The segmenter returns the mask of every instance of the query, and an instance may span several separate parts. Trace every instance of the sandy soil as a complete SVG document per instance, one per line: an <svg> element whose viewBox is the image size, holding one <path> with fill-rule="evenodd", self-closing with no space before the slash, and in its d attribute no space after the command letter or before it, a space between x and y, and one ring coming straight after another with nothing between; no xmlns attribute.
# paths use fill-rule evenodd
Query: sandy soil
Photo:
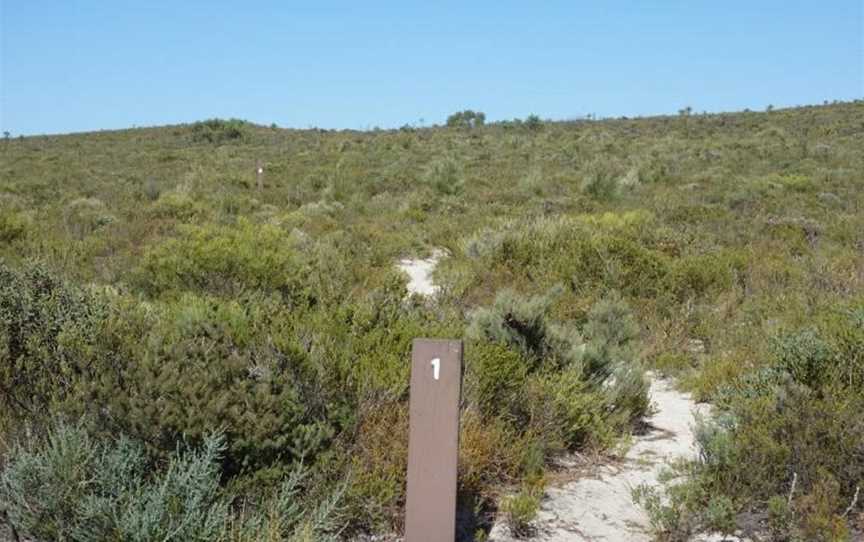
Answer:
<svg viewBox="0 0 864 542"><path fill-rule="evenodd" d="M397 267L409 276L409 282L407 287L409 294L417 294L425 296L433 296L437 292L438 288L433 282L431 276L434 269L440 260L444 256L443 252L435 250L429 258L425 259L401 259Z"/></svg>
<svg viewBox="0 0 864 542"><path fill-rule="evenodd" d="M537 520L535 540L562 542L597 541L614 541L651 542L648 519L641 508L632 503L631 490L641 484L660 486L659 476L668 464L678 459L695 458L696 450L692 425L694 421L693 414L703 408L695 404L687 394L676 391L669 381L652 377L651 396L657 412L647 420L648 427L644 434L636 436L632 445L621 462L592 469L591 474L571 482L547 488ZM490 540L500 542L514 540L505 524L499 520L490 532ZM697 540L723 540L723 537L709 536Z"/></svg>

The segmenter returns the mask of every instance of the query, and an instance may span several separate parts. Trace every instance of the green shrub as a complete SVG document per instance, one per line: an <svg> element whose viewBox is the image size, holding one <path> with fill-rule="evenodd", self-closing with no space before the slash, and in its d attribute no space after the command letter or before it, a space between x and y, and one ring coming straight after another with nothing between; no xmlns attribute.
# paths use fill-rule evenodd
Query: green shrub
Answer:
<svg viewBox="0 0 864 542"><path fill-rule="evenodd" d="M73 201L67 205L65 212L65 223L68 231L74 238L81 239L91 234L100 228L114 222L115 218L107 212L104 204L101 200L94 198L81 198Z"/></svg>
<svg viewBox="0 0 864 542"><path fill-rule="evenodd" d="M836 365L831 370L833 380L853 390L864 390L864 308L857 306L850 309L836 311L821 327L824 338L830 342L835 353L834 358Z"/></svg>
<svg viewBox="0 0 864 542"><path fill-rule="evenodd" d="M202 202L187 190L181 189L175 189L161 194L150 209L150 214L155 218L173 219L185 222L200 218L207 215L207 211Z"/></svg>
<svg viewBox="0 0 864 542"><path fill-rule="evenodd" d="M600 237L593 243L599 256L592 261L589 276L597 276L610 287L629 295L656 296L661 290L663 281L668 271L666 260L658 252L644 247L636 241L620 236ZM580 276L577 270L576 278Z"/></svg>
<svg viewBox="0 0 864 542"><path fill-rule="evenodd" d="M475 404L486 418L501 416L515 419L524 411L523 400L523 393L530 364L519 353L502 344L477 341L468 345L465 355L466 374L465 379L465 396Z"/></svg>
<svg viewBox="0 0 864 542"><path fill-rule="evenodd" d="M819 337L814 330L806 330L798 333L782 336L775 339L773 345L776 358L775 367L789 374L797 382L818 389L831 378L836 362L835 354L830 345Z"/></svg>
<svg viewBox="0 0 864 542"><path fill-rule="evenodd" d="M597 200L609 200L614 198L619 194L620 186L619 180L623 177L622 171L618 164L607 159L595 159L587 164L582 174L582 178L580 189L583 193Z"/></svg>
<svg viewBox="0 0 864 542"><path fill-rule="evenodd" d="M799 174L789 174L781 175L777 174L771 176L766 179L762 180L762 182L772 186L778 186L790 191L803 193L816 191L817 185L808 176Z"/></svg>
<svg viewBox="0 0 864 542"><path fill-rule="evenodd" d="M655 487L645 484L641 484L632 489L632 499L634 503L642 507L647 515L652 533L657 539L674 541L685 540L690 533L690 531L682 517L682 511L677 502L667 502L660 491Z"/></svg>
<svg viewBox="0 0 864 542"><path fill-rule="evenodd" d="M553 298L561 292L555 289L544 295L523 299L507 289L498 294L492 307L476 309L472 314L468 334L475 339L501 343L517 350L531 363L530 369L534 369L543 364L562 366L580 362L586 347L576 331L548 322L548 316Z"/></svg>
<svg viewBox="0 0 864 542"><path fill-rule="evenodd" d="M767 516L768 534L778 540L786 540L790 537L794 528L794 511L789 507L787 496L783 495L776 495L769 498L767 502Z"/></svg>
<svg viewBox="0 0 864 542"><path fill-rule="evenodd" d="M401 522L403 510L408 451L408 405L397 403L378 403L360 413L357 428L357 436L350 451L350 463L353 474L346 490L346 508L356 527L384 531Z"/></svg>
<svg viewBox="0 0 864 542"><path fill-rule="evenodd" d="M482 112L470 110L463 110L449 115L446 120L446 126L453 128L474 128L482 126L485 124L485 114Z"/></svg>
<svg viewBox="0 0 864 542"><path fill-rule="evenodd" d="M24 238L27 234L31 226L30 220L23 214L5 210L0 211L0 243L10 243Z"/></svg>
<svg viewBox="0 0 864 542"><path fill-rule="evenodd" d="M507 232L488 228L479 231L462 240L462 249L464 254L469 258L475 259L482 258L493 258L501 248L508 236Z"/></svg>
<svg viewBox="0 0 864 542"><path fill-rule="evenodd" d="M610 375L615 364L630 364L636 360L635 346L639 336L639 329L627 304L615 293L600 300L591 307L583 331L588 340L585 350L584 363L588 376L604 379Z"/></svg>
<svg viewBox="0 0 864 542"><path fill-rule="evenodd" d="M539 375L532 380L528 396L531 401L531 408L539 410L531 412L533 423L546 433L545 437L550 443L560 442L568 449L572 450L589 447L595 450L609 449L629 420L629 412L622 416L616 414L614 400L602 390L595 387L585 380L579 369L569 368L559 373Z"/></svg>
<svg viewBox="0 0 864 542"><path fill-rule="evenodd" d="M518 494L509 496L502 501L501 508L508 526L512 534L518 537L526 537L531 535L534 531L532 524L537 515L540 505L542 494L542 489L539 490L533 487L523 487Z"/></svg>
<svg viewBox="0 0 864 542"><path fill-rule="evenodd" d="M149 176L142 185L142 194L145 199L152 202L158 200L161 194L161 190L156 180Z"/></svg>
<svg viewBox="0 0 864 542"><path fill-rule="evenodd" d="M280 311L261 298L247 298L246 302L261 309L247 309L237 302L223 302L184 296L159 316L159 324L149 331L145 351L123 369L115 383L91 386L84 382L79 387L99 405L107 405L113 419L122 429L163 449L182 434L197 439L217 425L225 428L228 446L225 463L230 472L249 471L291 462L302 457L312 458L333 437L334 429L328 420L325 404L328 396L317 389L308 361L299 346L288 337L261 342L262 336L279 331Z"/></svg>
<svg viewBox="0 0 864 542"><path fill-rule="evenodd" d="M731 498L724 495L716 495L709 499L705 512L705 520L707 528L725 535L732 534L735 530L736 526L735 519L736 508Z"/></svg>
<svg viewBox="0 0 864 542"><path fill-rule="evenodd" d="M520 178L518 184L521 190L530 195L541 196L544 192L544 187L547 183L547 181L544 177L541 170L537 168L532 168L526 175Z"/></svg>
<svg viewBox="0 0 864 542"><path fill-rule="evenodd" d="M98 338L100 325L106 314L105 306L94 295L72 286L49 272L42 263L28 264L21 273L0 262L0 406L21 415L37 415L57 397L62 397L70 388L72 379L86 369L93 361L90 354Z"/></svg>
<svg viewBox="0 0 864 542"><path fill-rule="evenodd" d="M219 119L211 119L194 123L191 127L192 140L195 142L206 143L219 144L241 140L245 137L247 122L237 119L231 119L227 120Z"/></svg>
<svg viewBox="0 0 864 542"><path fill-rule="evenodd" d="M691 357L686 354L678 352L661 352L652 362L652 366L662 374L669 376L675 376L692 367L692 362Z"/></svg>
<svg viewBox="0 0 864 542"><path fill-rule="evenodd" d="M236 226L182 226L178 237L147 247L139 273L140 281L151 292L158 293L174 289L179 290L189 289L217 293L236 293L245 290L280 290L289 298L300 300L303 296L299 280L303 271L301 263L288 234L276 226L254 224L242 218Z"/></svg>
<svg viewBox="0 0 864 542"><path fill-rule="evenodd" d="M650 184L671 184L678 180L678 165L675 160L662 154L659 150L653 150L643 161L639 168L639 176L640 182Z"/></svg>
<svg viewBox="0 0 864 542"><path fill-rule="evenodd" d="M810 492L799 499L796 505L796 512L801 515L800 530L803 539L816 541L835 542L851 540L849 527L845 519L839 511L845 503L841 496L840 486L830 474L825 473L814 485Z"/></svg>
<svg viewBox="0 0 864 542"><path fill-rule="evenodd" d="M698 434L702 465L699 474L712 490L722 494L764 502L772 496L789 492L791 480L795 478L799 494L808 494L827 480L836 480L836 497L831 501L830 512L821 503L819 516L825 518L842 511L840 502L849 503L864 474L864 460L847 443L864 441L864 426L860 418L860 409L864 407L864 398L833 390L820 396L800 384L792 383L779 388L772 396L736 400L726 422L714 423L709 430L701 430ZM810 521L805 514L801 521Z"/></svg>
<svg viewBox="0 0 864 542"><path fill-rule="evenodd" d="M164 466L154 463L146 454L143 447L124 436L114 439L95 439L80 425L52 424L44 438L28 434L26 440L15 445L4 459L5 467L0 474L0 506L19 536L53 540L94 541L114 540L153 541L172 539L196 541L225 540L333 540L340 529L340 487L323 499L310 498L302 484L309 474L303 468L296 469L286 476L272 497L238 512L232 510L232 500L220 487L221 469L220 460L225 446L223 436L216 434L207 435L198 448L180 444Z"/></svg>
<svg viewBox="0 0 864 542"><path fill-rule="evenodd" d="M238 542L255 542L260 540L294 542L336 542L341 539L340 534L345 528L344 507L345 483L341 482L328 493L320 496L310 487L314 481L310 479L310 470L299 465L286 476L272 495L262 503L233 514L221 534L220 539Z"/></svg>
<svg viewBox="0 0 864 542"><path fill-rule="evenodd" d="M860 359L861 323L858 310L834 310L825 318L814 318L816 326L802 331L780 334L771 340L773 358L761 367L728 379L728 384L719 388L713 419L701 419L696 428L699 459L687 484L712 498L685 503L684 511L699 515L704 526L720 529L717 517L728 518L729 502L764 503L770 532L777 540L848 540L850 528L847 510L864 478L864 458L853 443L864 442L864 423L859 413L864 406L864 389L858 386L854 367ZM723 530L731 529L731 520L722 520Z"/></svg>
<svg viewBox="0 0 864 542"><path fill-rule="evenodd" d="M0 328L0 353L10 362L0 365L3 405L23 416L38 420L48 408L74 415L88 413L94 425L108 431L119 430L142 440L155 450L170 451L182 434L198 440L219 425L226 429L225 467L232 473L290 464L297 458L312 457L334 436L327 403L337 409L340 401L319 389L304 351L281 326L290 321L284 308L274 300L254 295L235 302L185 295L176 302L142 311L79 290L54 277L38 265L19 273L0 267Z"/></svg>
<svg viewBox="0 0 864 542"><path fill-rule="evenodd" d="M582 291L598 287L601 291L618 290L627 295L652 296L662 292L665 278L669 271L668 263L661 253L637 239L638 232L652 222L652 215L642 212L592 214L590 215L545 217L526 221L507 221L497 228L482 229L462 241L462 248L465 255L476 261L477 273L486 273L500 267L517 276L523 276L545 288L558 284L566 284L573 290Z"/></svg>
<svg viewBox="0 0 864 542"><path fill-rule="evenodd" d="M463 410L460 425L458 490L463 500L479 500L488 499L490 488L494 494L495 486L501 482L517 482L527 475L537 474L530 470L530 456L537 441L523 422L515 425L511 419L492 417L484 418L474 409L469 407Z"/></svg>
<svg viewBox="0 0 864 542"><path fill-rule="evenodd" d="M426 168L422 178L425 184L432 188L437 193L443 195L456 195L462 192L465 184L463 171L460 164L453 157L447 157L438 159L432 161Z"/></svg>
<svg viewBox="0 0 864 542"><path fill-rule="evenodd" d="M511 348L521 355L521 359L510 359L508 371L519 381L525 381L523 414L535 424L533 428L552 442L560 442L573 449L589 443L601 448L612 445L615 433L646 412L648 407L647 385L635 363L634 344L637 330L626 305L615 297L603 300L593 307L581 334L575 327L549 322L549 310L553 299L559 292L553 290L545 295L524 299L509 291L499 293L492 307L477 309L471 316L468 335L476 341L488 341ZM510 395L519 396L515 385L511 388L504 388ZM492 387L491 383L485 390L502 391L503 385ZM508 411L500 408L499 415Z"/></svg>
<svg viewBox="0 0 864 542"><path fill-rule="evenodd" d="M540 131L544 127L544 123L540 117L536 114L532 114L527 116L523 122L524 127L531 131Z"/></svg>
<svg viewBox="0 0 864 542"><path fill-rule="evenodd" d="M737 275L743 272L743 262L734 254L712 253L703 255L691 256L676 259L673 263L669 274L666 278L667 287L675 297L681 301L691 298L698 298L715 291L722 291L731 288Z"/></svg>
<svg viewBox="0 0 864 542"><path fill-rule="evenodd" d="M164 473L148 481L147 460L141 447L123 437L112 443L95 441L79 426L61 424L50 430L44 441L34 439L13 448L0 478L0 507L4 508L12 524L21 535L56 540L102 541L110 539L147 541L164 539L169 534L185 540L214 540L223 529L228 511L227 504L219 499L219 459L223 444L222 437L208 437L199 451L178 449Z"/></svg>

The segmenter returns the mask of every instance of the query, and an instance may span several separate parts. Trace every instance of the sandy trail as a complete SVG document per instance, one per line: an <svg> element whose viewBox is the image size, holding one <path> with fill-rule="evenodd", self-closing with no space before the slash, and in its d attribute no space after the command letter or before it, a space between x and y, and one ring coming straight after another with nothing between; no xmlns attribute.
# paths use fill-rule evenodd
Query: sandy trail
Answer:
<svg viewBox="0 0 864 542"><path fill-rule="evenodd" d="M651 381L650 393L656 412L646 420L646 432L637 436L623 459L618 463L597 467L590 475L562 485L547 488L536 523L536 540L556 542L651 542L648 516L632 501L632 489L642 484L657 487L661 486L660 475L669 464L681 459L694 459L697 452L693 430L694 414L706 411L707 406L695 404L689 394L676 391L670 381L648 374ZM432 280L431 275L444 253L437 250L427 259L402 259L398 267L409 276L408 293L432 296L439 290ZM497 521L489 535L490 542L516 541L503 521ZM693 539L703 542L733 540L714 535L705 535Z"/></svg>
<svg viewBox="0 0 864 542"><path fill-rule="evenodd" d="M642 509L633 503L631 490L641 484L660 487L659 474L671 463L680 459L693 459L697 453L693 431L694 413L704 409L693 402L689 395L675 390L670 381L652 377L650 393L657 412L647 420L647 430L634 438L633 444L620 463L598 467L590 475L557 487L547 488L536 523L537 529L535 540L562 542L587 542L616 541L651 542L648 518ZM490 532L490 540L499 542L514 540L505 524L499 520ZM700 540L717 539L709 537Z"/></svg>
<svg viewBox="0 0 864 542"><path fill-rule="evenodd" d="M423 259L414 259L408 258L400 260L398 267L409 276L409 282L407 286L409 294L417 294L425 296L432 296L437 293L438 288L432 280L431 275L444 253L436 249L429 258Z"/></svg>

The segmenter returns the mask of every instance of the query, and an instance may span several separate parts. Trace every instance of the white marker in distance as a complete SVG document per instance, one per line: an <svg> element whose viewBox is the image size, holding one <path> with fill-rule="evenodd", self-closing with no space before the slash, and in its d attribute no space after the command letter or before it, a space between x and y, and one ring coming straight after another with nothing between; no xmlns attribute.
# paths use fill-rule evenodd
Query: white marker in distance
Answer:
<svg viewBox="0 0 864 542"><path fill-rule="evenodd" d="M434 358L431 362L431 364L433 368L433 377L435 380L439 380L440 362L440 358Z"/></svg>

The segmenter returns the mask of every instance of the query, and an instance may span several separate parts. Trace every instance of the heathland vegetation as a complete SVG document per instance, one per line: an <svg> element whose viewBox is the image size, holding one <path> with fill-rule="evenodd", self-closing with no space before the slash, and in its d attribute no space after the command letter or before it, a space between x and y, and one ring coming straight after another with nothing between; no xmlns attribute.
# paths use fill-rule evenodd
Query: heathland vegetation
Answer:
<svg viewBox="0 0 864 542"><path fill-rule="evenodd" d="M466 341L459 476L460 525L465 537L480 538L500 500L516 522L529 522L551 458L571 450L588 459L618 453L650 406L644 371L674 376L681 387L714 407L698 428L700 460L682 465L666 499L643 487L639 500L649 508L658 539L680 540L697 531L754 527L771 540L845 540L864 527L864 216L864 104L856 102L761 112L559 122L539 120L487 123L481 112L454 113L443 127L365 131L286 130L234 120L84 134L5 139L0 151L0 535L42 540L321 540L400 532L404 505L409 354L415 336L461 338ZM446 250L435 277L441 288L435 298L408 297L395 261Z"/></svg>

